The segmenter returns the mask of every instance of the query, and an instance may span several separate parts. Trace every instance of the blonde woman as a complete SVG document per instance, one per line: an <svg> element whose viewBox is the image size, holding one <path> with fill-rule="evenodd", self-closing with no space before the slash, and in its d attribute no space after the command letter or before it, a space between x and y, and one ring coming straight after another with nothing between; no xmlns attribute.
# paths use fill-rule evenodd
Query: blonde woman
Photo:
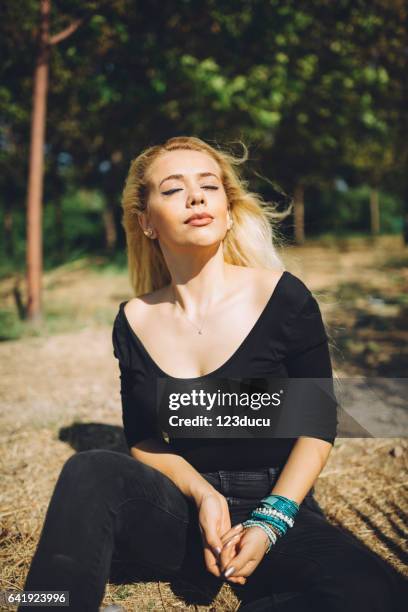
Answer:
<svg viewBox="0 0 408 612"><path fill-rule="evenodd" d="M201 383L219 377L332 377L328 340L316 299L300 278L285 270L275 248L275 225L282 215L266 205L258 195L248 192L236 166L245 161L193 137L176 137L144 151L132 162L122 198L130 277L135 297L120 304L113 328L113 348L119 363L124 431L131 455L104 450L81 451L66 462L57 483L25 588L70 590L71 608L80 612L97 610L103 596L113 557L137 562L158 572L182 577L205 574L219 586L225 580L238 590L245 610L342 611L357 612L394 611L394 582L386 565L365 547L328 522L313 496L313 485L330 455L334 438L299 437L278 439L208 438L163 438L156 417L157 378L178 382ZM251 587L265 597L251 604ZM266 519L254 518L254 511L262 506Z"/></svg>

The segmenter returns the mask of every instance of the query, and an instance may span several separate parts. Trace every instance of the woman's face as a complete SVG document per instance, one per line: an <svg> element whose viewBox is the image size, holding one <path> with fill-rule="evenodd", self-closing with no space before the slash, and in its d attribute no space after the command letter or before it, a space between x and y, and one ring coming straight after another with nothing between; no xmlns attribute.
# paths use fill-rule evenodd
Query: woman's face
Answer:
<svg viewBox="0 0 408 612"><path fill-rule="evenodd" d="M160 244L169 246L210 245L223 241L228 228L228 202L221 178L221 171L216 161L206 153L188 150L178 150L163 153L152 163L147 172L147 180L149 184L147 210L139 219L143 229L152 228L152 238L159 238ZM199 226L185 221L193 215L202 213L211 214L212 220L204 219Z"/></svg>

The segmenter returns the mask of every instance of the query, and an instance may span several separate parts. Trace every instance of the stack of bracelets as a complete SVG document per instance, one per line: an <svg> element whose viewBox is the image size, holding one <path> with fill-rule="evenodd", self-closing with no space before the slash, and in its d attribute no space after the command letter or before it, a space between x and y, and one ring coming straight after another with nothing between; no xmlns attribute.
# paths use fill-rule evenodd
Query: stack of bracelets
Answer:
<svg viewBox="0 0 408 612"><path fill-rule="evenodd" d="M266 553L268 553L272 545L276 543L278 537L284 535L289 527L293 527L294 523L294 519L299 509L299 505L294 501L280 495L269 495L261 500L261 505L253 510L250 515L249 519L242 523L244 528L257 526L263 529L269 538L269 544Z"/></svg>

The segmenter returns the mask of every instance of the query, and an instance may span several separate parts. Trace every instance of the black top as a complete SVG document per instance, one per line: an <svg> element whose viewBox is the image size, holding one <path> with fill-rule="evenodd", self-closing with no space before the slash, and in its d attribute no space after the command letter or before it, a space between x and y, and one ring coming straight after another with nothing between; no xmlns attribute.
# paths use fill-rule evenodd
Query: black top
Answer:
<svg viewBox="0 0 408 612"><path fill-rule="evenodd" d="M121 303L113 325L112 337L114 353L119 362L121 387L122 413L125 437L129 448L148 437L163 439L156 417L156 377L164 377L174 380L197 381L212 377L231 377L260 378L264 376L282 378L332 378L332 370L327 337L318 304L311 292L299 278L288 271L284 271L258 320L238 348L222 366L204 376L186 379L172 377L165 373L152 358L130 325L124 311L126 301ZM181 455L200 472L223 470L255 469L263 467L283 466L297 438L253 439L203 439L169 438L169 451ZM335 438L321 438L333 443Z"/></svg>

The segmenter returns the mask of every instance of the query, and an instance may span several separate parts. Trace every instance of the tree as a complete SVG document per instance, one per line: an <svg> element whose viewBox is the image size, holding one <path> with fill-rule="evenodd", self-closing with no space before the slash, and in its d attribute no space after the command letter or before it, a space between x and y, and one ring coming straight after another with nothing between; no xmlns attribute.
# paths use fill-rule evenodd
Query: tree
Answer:
<svg viewBox="0 0 408 612"><path fill-rule="evenodd" d="M28 188L27 195L27 305L26 315L28 319L34 322L42 319L41 310L42 249L42 209L44 150L48 83L50 52L52 47L71 35L79 27L81 20L74 21L67 28L50 37L50 18L51 4L50 0L40 0L40 25L38 31L38 50L35 64L32 112Z"/></svg>

